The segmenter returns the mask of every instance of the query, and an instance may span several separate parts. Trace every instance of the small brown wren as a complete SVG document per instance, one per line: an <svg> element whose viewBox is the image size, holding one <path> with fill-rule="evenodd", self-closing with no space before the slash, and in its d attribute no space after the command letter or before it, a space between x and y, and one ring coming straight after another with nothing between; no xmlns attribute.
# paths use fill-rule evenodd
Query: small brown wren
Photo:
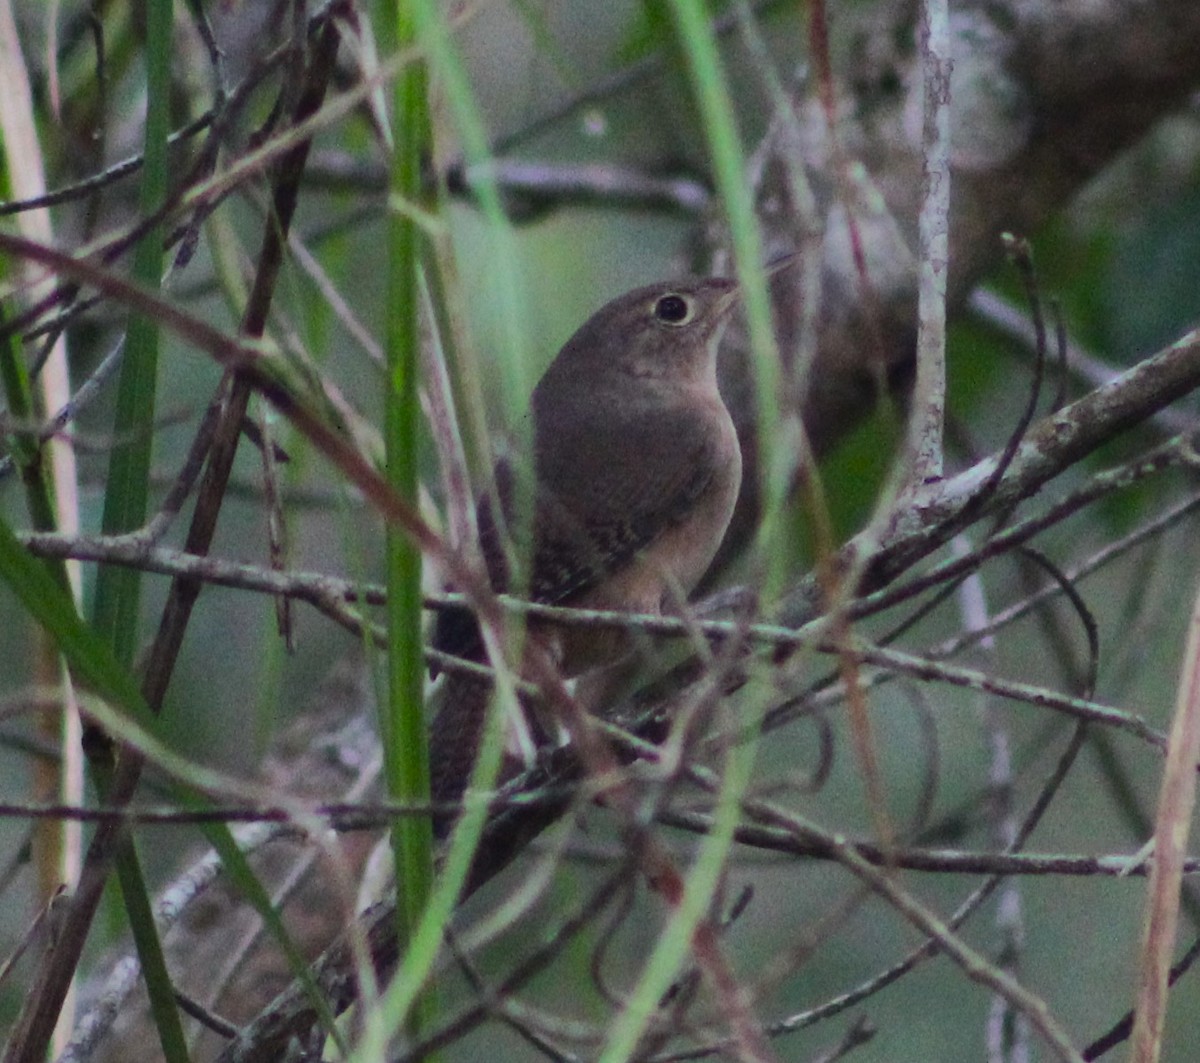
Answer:
<svg viewBox="0 0 1200 1063"><path fill-rule="evenodd" d="M507 459L496 464L493 490L479 500L477 512L482 553L493 588L502 593L511 587L501 528L516 537L513 556L530 560L527 577L516 588L537 603L654 614L679 606L706 571L729 524L741 479L741 458L734 426L717 388L716 349L739 293L733 280L714 278L695 282L654 284L622 295L601 308L566 342L537 385L531 399L533 485L525 494L533 514L517 514L514 469ZM451 673L430 736L432 793L436 802L457 802L465 791L480 740L489 694L488 681L462 673ZM612 663L628 653L628 638L616 630L573 627L533 619L528 628L568 679ZM444 652L482 662L487 660L477 624L469 610L440 612L433 645ZM451 820L435 821L438 834L445 833Z"/></svg>

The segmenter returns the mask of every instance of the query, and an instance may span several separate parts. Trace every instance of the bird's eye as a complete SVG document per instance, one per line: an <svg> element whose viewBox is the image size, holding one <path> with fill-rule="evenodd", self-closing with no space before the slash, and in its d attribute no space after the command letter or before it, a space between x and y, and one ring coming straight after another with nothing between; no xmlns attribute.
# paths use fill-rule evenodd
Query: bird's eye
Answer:
<svg viewBox="0 0 1200 1063"><path fill-rule="evenodd" d="M691 321L694 315L694 303L688 298L680 294L672 293L661 297L654 303L653 312L656 319L665 324L675 326L682 326Z"/></svg>

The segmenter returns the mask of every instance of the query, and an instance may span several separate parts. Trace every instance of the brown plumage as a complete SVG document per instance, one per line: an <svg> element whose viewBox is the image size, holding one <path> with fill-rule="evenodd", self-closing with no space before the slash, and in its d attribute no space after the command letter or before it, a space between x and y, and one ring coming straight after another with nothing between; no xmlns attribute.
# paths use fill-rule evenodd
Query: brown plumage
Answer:
<svg viewBox="0 0 1200 1063"><path fill-rule="evenodd" d="M733 424L718 392L715 371L717 345L736 299L736 286L729 280L711 279L698 282L654 285L628 293L605 305L568 340L534 390L531 403L534 484L532 521L515 513L513 468L506 460L496 466L496 492L481 499L478 507L481 547L493 587L500 592L511 586L496 509L517 539L513 556L533 559L525 590L534 602L656 614L677 604L675 596L689 593L709 565L729 522L741 478L741 459ZM451 673L430 738L433 795L438 801L457 801L465 790L477 748L489 692L486 681ZM535 622L529 628L569 679L617 660L627 651L626 640L619 634ZM467 610L441 612L433 641L438 650L479 661L486 659L477 625Z"/></svg>

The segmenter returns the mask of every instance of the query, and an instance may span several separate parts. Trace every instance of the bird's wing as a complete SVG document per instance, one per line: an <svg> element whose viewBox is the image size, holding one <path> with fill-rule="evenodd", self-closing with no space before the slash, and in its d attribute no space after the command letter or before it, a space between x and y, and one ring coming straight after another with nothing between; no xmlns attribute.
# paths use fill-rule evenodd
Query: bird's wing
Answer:
<svg viewBox="0 0 1200 1063"><path fill-rule="evenodd" d="M482 499L477 510L481 549L495 589L503 592L511 587L505 541L516 540L513 556L521 557L520 542L528 542L528 528L533 527L532 572L525 591L533 601L565 606L632 561L666 531L682 522L709 488L719 467L719 434L712 431L709 412L684 409L629 423L600 425L575 420L561 429L569 438L541 438L533 521L517 517L513 469L505 460L497 464L495 480L508 527L500 529L492 496ZM483 650L474 616L465 609L440 611L434 637L436 648L459 656L478 657ZM580 464L587 464L586 475L580 475Z"/></svg>
<svg viewBox="0 0 1200 1063"><path fill-rule="evenodd" d="M606 576L618 572L654 543L661 534L681 522L709 487L715 473L710 463L682 462L673 470L659 470L659 474L641 484L645 491L634 496L615 490L608 496L608 503L582 513L548 492L539 492L538 520L530 594L532 600L547 604L566 604L599 584ZM597 493L590 493L589 501L599 499Z"/></svg>
<svg viewBox="0 0 1200 1063"><path fill-rule="evenodd" d="M545 446L546 457L539 462L536 518L530 596L537 602L565 605L598 584L603 578L624 568L665 532L683 522L710 487L719 467L719 432L712 431L712 411L687 408L659 409L654 416L584 426L585 437ZM579 476L580 453L586 453L587 476Z"/></svg>

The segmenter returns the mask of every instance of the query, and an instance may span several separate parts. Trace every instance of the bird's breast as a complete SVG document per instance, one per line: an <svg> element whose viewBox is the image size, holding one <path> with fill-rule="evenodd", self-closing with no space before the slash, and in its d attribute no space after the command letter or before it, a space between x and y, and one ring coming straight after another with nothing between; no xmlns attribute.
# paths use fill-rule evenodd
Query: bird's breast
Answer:
<svg viewBox="0 0 1200 1063"><path fill-rule="evenodd" d="M728 412L717 396L704 404L710 421L704 461L711 466L705 486L685 511L664 526L634 559L571 603L577 607L651 614L676 612L711 564L729 524L740 485L741 459L736 432ZM562 630L560 646L564 674L576 675L617 658L628 646L628 640L618 631L602 633L588 629Z"/></svg>
<svg viewBox="0 0 1200 1063"><path fill-rule="evenodd" d="M652 610L656 612L670 604L673 595L689 595L707 570L722 540L731 519L741 480L741 455L735 430L729 412L717 397L710 408L714 446L711 453L712 478L689 512L676 523L666 527L644 552L643 565L660 573L661 590Z"/></svg>

